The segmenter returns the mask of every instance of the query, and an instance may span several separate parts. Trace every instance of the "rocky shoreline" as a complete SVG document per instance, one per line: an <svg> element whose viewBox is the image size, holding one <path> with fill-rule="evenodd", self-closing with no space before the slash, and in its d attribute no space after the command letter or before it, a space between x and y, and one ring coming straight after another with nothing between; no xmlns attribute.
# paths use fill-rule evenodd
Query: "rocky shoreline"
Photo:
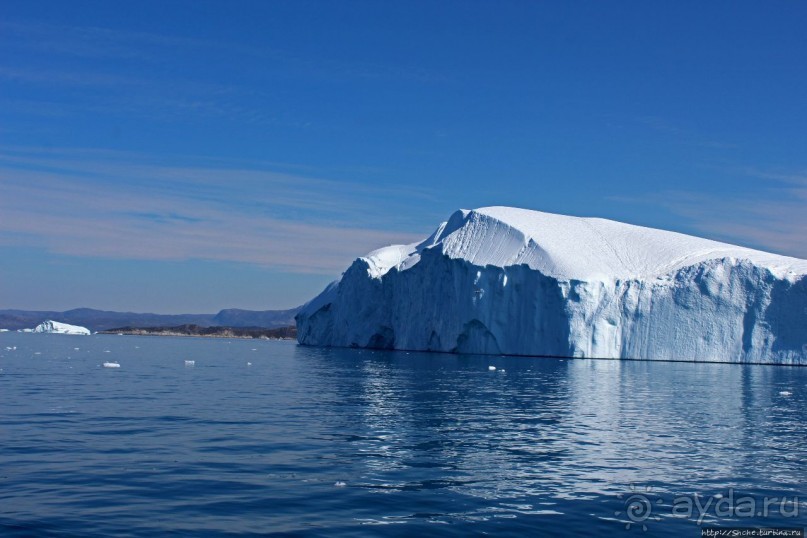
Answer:
<svg viewBox="0 0 807 538"><path fill-rule="evenodd" d="M204 327L192 324L173 326L174 327L124 327L100 331L99 334L110 334L144 336L168 336L191 337L234 338L281 340L296 340L296 327L292 326L271 329L255 327Z"/></svg>

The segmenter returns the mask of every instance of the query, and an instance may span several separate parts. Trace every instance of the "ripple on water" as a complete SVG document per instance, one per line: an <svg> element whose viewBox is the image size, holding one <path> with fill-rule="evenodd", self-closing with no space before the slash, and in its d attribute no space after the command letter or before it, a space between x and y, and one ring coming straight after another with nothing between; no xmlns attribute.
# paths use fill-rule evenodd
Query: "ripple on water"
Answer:
<svg viewBox="0 0 807 538"><path fill-rule="evenodd" d="M805 396L807 369L711 364L617 362L495 357L496 374L487 372L491 357L306 348L283 342L263 342L257 355L250 341L91 336L65 366L75 340L4 334L2 338L19 349L3 359L0 380L0 504L0 534L189 535L263 534L269 532L352 536L365 533L407 536L417 533L523 535L611 534L625 531L624 497L632 485L659 497L658 519L648 524L648 535L693 535L698 529L692 520L671 517L672 500L678 495L727 496L729 488L755 497L800 495L805 481ZM723 520L711 514L706 522L803 526L806 519ZM96 366L105 349L127 366L113 376ZM187 368L177 357L193 357L199 367ZM43 358L31 361L34 345Z"/></svg>

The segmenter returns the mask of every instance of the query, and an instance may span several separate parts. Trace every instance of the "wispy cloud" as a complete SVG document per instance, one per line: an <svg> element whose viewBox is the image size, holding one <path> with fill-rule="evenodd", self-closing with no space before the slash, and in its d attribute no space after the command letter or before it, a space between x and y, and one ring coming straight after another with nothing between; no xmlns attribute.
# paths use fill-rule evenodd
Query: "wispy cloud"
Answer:
<svg viewBox="0 0 807 538"><path fill-rule="evenodd" d="M739 172L749 176L761 179L765 179L803 187L807 187L807 170L783 170L781 169L767 170L749 167L739 169Z"/></svg>
<svg viewBox="0 0 807 538"><path fill-rule="evenodd" d="M179 120L221 118L241 124L304 127L310 121L293 117L277 105L277 101L261 86L240 84L227 77L213 82L206 71L197 67L209 57L228 64L241 65L249 72L249 63L243 61L246 56L258 62L256 54L273 55L269 49L199 39L93 27L79 27L21 21L0 21L0 83L14 89L15 102L5 100L0 105L0 111L15 116L69 116L80 119L88 117L136 117L140 121L175 122Z"/></svg>
<svg viewBox="0 0 807 538"><path fill-rule="evenodd" d="M53 252L72 255L132 259L171 260L203 259L244 262L298 272L339 273L356 256L385 244L416 241L427 232L411 233L422 226L394 214L409 215L407 208L423 202L428 193L394 188L373 187L251 167L161 164L141 155L107 151L77 150L72 157L62 151L40 152L23 148L0 149L0 244L41 246Z"/></svg>
<svg viewBox="0 0 807 538"><path fill-rule="evenodd" d="M283 57L289 55L280 50L263 47L252 46L212 39L203 39L184 36L93 26L82 26L64 25L34 21L9 20L0 22L0 30L6 38L6 45L16 50L23 50L57 56L71 56L96 60L101 59L136 60L160 63L165 60L164 49L169 48L178 52L206 53L245 55L257 57Z"/></svg>
<svg viewBox="0 0 807 538"><path fill-rule="evenodd" d="M71 26L19 20L15 21L0 21L0 32L6 36L5 42L10 49L41 53L51 56L71 56L93 60L106 59L131 60L159 64L165 61L164 49L169 48L176 54L203 57L231 58L243 63L260 65L266 70L273 64L282 67L286 72L304 76L333 79L338 78L381 79L427 81L445 80L445 75L411 66L385 64L354 60L350 61L333 60L323 56L313 57L290 50L262 45L254 45L216 39L203 39L178 35L163 34L90 26Z"/></svg>
<svg viewBox="0 0 807 538"><path fill-rule="evenodd" d="M672 190L646 195L611 198L622 202L650 204L663 207L686 220L693 229L713 238L796 257L807 259L807 173L800 171L763 170L752 168L742 168L737 173L759 179L760 183L753 193L722 194L718 195L692 191Z"/></svg>
<svg viewBox="0 0 807 538"><path fill-rule="evenodd" d="M308 122L277 110L261 108L244 103L252 103L244 96L254 97L256 92L233 85L212 84L184 78L156 79L106 72L96 68L74 67L68 69L57 67L12 67L0 65L0 81L19 83L29 86L60 90L46 99L33 98L5 100L1 108L14 115L81 118L90 115L109 117L136 117L141 121L172 122L183 119L204 119L215 118L253 125L278 125L301 128L307 126Z"/></svg>
<svg viewBox="0 0 807 538"><path fill-rule="evenodd" d="M94 86L125 87L138 86L147 84L146 80L112 74L96 73L78 70L72 71L65 71L52 69L48 70L14 67L0 66L0 78L30 83L57 84L75 86Z"/></svg>
<svg viewBox="0 0 807 538"><path fill-rule="evenodd" d="M719 150L736 149L736 145L732 143L721 140L717 140L693 127L686 127L675 120L658 116L640 116L632 120L633 122L672 140L679 144L691 145L714 150Z"/></svg>
<svg viewBox="0 0 807 538"><path fill-rule="evenodd" d="M0 22L0 67L0 83L16 88L14 102L7 99L0 103L0 111L14 116L69 116L80 120L87 117L136 117L140 121L167 123L216 119L246 125L300 129L316 128L323 120L289 104L290 97L277 89L287 87L290 81L332 84L347 80L428 81L441 78L440 74L430 74L410 68L331 60L324 57L311 58L289 51L230 42L89 27L84 28L34 23ZM216 82L212 81L207 70L199 67L206 62L227 68L227 73Z"/></svg>

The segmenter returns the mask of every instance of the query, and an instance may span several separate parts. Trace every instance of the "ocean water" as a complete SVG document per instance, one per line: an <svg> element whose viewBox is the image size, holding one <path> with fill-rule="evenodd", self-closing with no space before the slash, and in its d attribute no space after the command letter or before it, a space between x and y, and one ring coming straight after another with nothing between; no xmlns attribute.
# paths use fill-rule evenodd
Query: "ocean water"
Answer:
<svg viewBox="0 0 807 538"><path fill-rule="evenodd" d="M533 535L700 536L700 525L805 527L807 517L807 368L746 365L570 360L307 348L289 342L113 336L74 336L1 333L0 338L0 535L5 536L404 536ZM119 361L119 369L102 368L104 361Z"/></svg>

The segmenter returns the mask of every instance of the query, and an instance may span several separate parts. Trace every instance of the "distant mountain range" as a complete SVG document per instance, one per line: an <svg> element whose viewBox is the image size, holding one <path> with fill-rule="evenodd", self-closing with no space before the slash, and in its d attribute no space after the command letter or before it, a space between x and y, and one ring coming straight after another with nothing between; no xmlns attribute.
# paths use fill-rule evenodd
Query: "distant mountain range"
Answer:
<svg viewBox="0 0 807 538"><path fill-rule="evenodd" d="M46 311L0 310L0 328L12 330L28 328L32 328L47 320L82 326L94 331L100 331L123 327L137 328L175 326L192 324L204 327L218 326L233 327L276 328L295 325L294 317L301 307L290 309L280 310L255 311L235 309L225 309L215 314L180 314L174 315L105 311L86 308L80 308L62 312Z"/></svg>

